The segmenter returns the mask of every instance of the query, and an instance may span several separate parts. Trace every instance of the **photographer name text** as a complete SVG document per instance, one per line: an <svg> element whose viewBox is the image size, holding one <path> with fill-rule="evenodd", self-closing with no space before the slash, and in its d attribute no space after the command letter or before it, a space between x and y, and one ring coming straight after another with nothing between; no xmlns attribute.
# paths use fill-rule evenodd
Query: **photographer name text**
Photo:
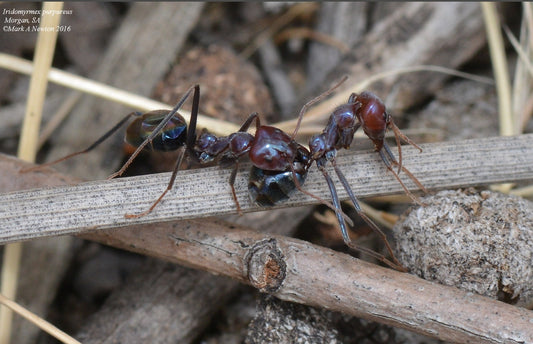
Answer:
<svg viewBox="0 0 533 344"><path fill-rule="evenodd" d="M2 31L5 32L62 32L71 32L73 28L69 25L57 25L52 27L46 26L41 26L41 16L45 15L49 16L62 15L71 15L73 10L45 10L37 9L33 10L29 9L10 9L4 8L2 12L3 17L2 22Z"/></svg>

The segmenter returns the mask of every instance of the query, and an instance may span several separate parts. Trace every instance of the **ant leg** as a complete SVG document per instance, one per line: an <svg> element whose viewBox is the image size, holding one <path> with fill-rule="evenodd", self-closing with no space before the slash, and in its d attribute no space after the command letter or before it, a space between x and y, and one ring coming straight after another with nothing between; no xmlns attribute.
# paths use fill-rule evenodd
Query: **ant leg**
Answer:
<svg viewBox="0 0 533 344"><path fill-rule="evenodd" d="M322 163L319 164L317 160L317 166L320 171L323 175L327 182L335 209L336 216L340 227L344 242L348 244L352 240L350 240L344 219L340 214L342 213L342 209L338 197L335 186L325 167Z"/></svg>
<svg viewBox="0 0 533 344"><path fill-rule="evenodd" d="M199 94L200 90L199 85L194 85L184 94L180 100L170 112L166 116L146 139L139 146L126 162L121 168L121 169L111 175L106 179L112 179L123 174L127 168L133 161L144 147L154 139L161 131L170 120L177 112L181 107L188 97L189 97L190 93L194 91L193 104L193 109L191 112L191 120L190 118L189 128L194 126L196 129L196 116L192 115L193 111L198 111ZM195 135L188 135L187 140L187 148L190 149L194 143L194 136L192 139L192 144L190 145L189 141L191 140L191 136Z"/></svg>
<svg viewBox="0 0 533 344"><path fill-rule="evenodd" d="M125 214L125 218L137 218L142 217L150 213L166 194L172 188L186 151L187 152L192 153L195 139L196 126L199 104L199 85L195 85L189 89L174 108L163 120L156 128L152 134L143 142L121 170L126 168L133 159L148 142L152 140L155 136L174 115L178 110L194 88L193 102L187 135L186 146L182 147L170 179L166 189L152 205L148 210L139 214ZM113 176L109 177L110 178L115 177Z"/></svg>
<svg viewBox="0 0 533 344"><path fill-rule="evenodd" d="M308 107L324 98L329 95L337 88L343 83L347 80L348 76L345 75L343 78L328 90L304 104L300 111L296 125L292 135L291 134L291 139L295 140L294 139L297 134L299 130L300 125L304 115L307 110Z"/></svg>
<svg viewBox="0 0 533 344"><path fill-rule="evenodd" d="M194 145L196 140L196 136L197 120L199 110L199 106L200 88L198 84L188 90L186 94L182 98L175 107L173 112L176 113L183 103L188 96L192 89L194 89L193 100L192 102L191 115L188 128L186 142L186 148L189 153L189 156L196 156L194 153ZM167 121L173 116L172 114ZM164 127L160 124L161 128Z"/></svg>
<svg viewBox="0 0 533 344"><path fill-rule="evenodd" d="M402 171L407 174L410 179L425 193L428 193L428 191L420 182L408 169L403 166L401 166ZM384 143L384 145L385 151L390 158L392 162L392 164L397 165L398 163L395 158L388 144Z"/></svg>
<svg viewBox="0 0 533 344"><path fill-rule="evenodd" d="M237 211L241 217L243 214L236 193L234 185L238 169L238 159L237 161L236 159L234 168L230 176L229 182L231 189L233 198L236 205Z"/></svg>
<svg viewBox="0 0 533 344"><path fill-rule="evenodd" d="M20 170L20 173L25 173L41 169L45 167L53 165L71 158L78 155L84 154L92 150L108 138L130 119L130 117L135 116L140 116L143 114L139 112L131 112L122 119L114 126L107 132L99 138L92 144L87 148L81 151L75 152L63 157L53 161L39 165L34 166Z"/></svg>
<svg viewBox="0 0 533 344"><path fill-rule="evenodd" d="M407 143L415 147L421 152L423 151L421 147L419 146L413 141L400 131L400 129L391 121L389 125L393 129L394 133Z"/></svg>
<svg viewBox="0 0 533 344"><path fill-rule="evenodd" d="M345 244L351 249L364 253L375 258L393 268L400 271L407 271L400 263L394 263L390 261L382 255L364 247L359 246L354 243L349 236L343 218L339 214L341 208L335 186L331 178L322 164L321 163L318 167L322 173L325 178L331 193L332 199L335 206L339 211L336 211L337 218ZM394 256L393 254L394 259L396 260Z"/></svg>
<svg viewBox="0 0 533 344"><path fill-rule="evenodd" d="M413 195L407 188L396 172L392 167L391 163L384 153L382 148L379 152L380 157L385 164L387 168L393 175L401 185L407 195L416 203L420 205L423 205L418 198ZM427 191L411 172L402 166L402 169L424 192L428 192ZM398 164L393 155L391 158L392 151L391 153L390 148L386 143L384 144L385 150L392 161L393 164Z"/></svg>
<svg viewBox="0 0 533 344"><path fill-rule="evenodd" d="M422 153L422 149L413 141L400 131L400 130L394 123L391 118L389 125L392 129L394 133L396 142L397 144L399 154L398 171L398 175L402 169L402 155L400 139L404 140L407 143L417 148Z"/></svg>
<svg viewBox="0 0 533 344"><path fill-rule="evenodd" d="M380 236L386 247L389 254L393 260L395 265L400 268L399 270L405 271L405 269L395 256L389 242L388 241L385 234L383 232L363 211L360 206L349 184L341 170L337 167L335 158L330 160L338 177L345 190L346 190L358 215L370 226L372 230Z"/></svg>
<svg viewBox="0 0 533 344"><path fill-rule="evenodd" d="M297 178L296 173L292 165L291 167L291 171L293 176L293 180L297 189L301 192L315 199L335 212L337 216L345 220L349 225L353 226L354 224L352 220L344 213L340 207L337 207L333 205L325 200L303 189L300 183Z"/></svg>
<svg viewBox="0 0 533 344"><path fill-rule="evenodd" d="M181 151L179 156L176 162L174 169L167 187L155 202L151 205L149 209L141 213L137 214L125 214L124 217L129 219L134 218L139 218L144 216L150 213L162 199L166 194L167 192L171 190L175 181L178 171L183 159L185 152L186 151L184 147L180 147Z"/></svg>
<svg viewBox="0 0 533 344"><path fill-rule="evenodd" d="M254 113L250 114L246 121L245 121L241 127L240 126L239 132L246 132L249 128L253 120L257 121L256 122L256 131L260 126L260 121L259 116L257 112L252 112Z"/></svg>

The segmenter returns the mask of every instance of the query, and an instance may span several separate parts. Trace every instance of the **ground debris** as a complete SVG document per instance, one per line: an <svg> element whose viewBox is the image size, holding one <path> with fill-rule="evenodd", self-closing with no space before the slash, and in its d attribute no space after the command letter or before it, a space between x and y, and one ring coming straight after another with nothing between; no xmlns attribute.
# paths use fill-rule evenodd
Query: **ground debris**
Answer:
<svg viewBox="0 0 533 344"><path fill-rule="evenodd" d="M413 273L423 278L447 285L451 285L510 303L528 307L533 304L533 252L531 244L533 240L533 204L521 198L490 191L478 191L471 189L442 192L421 199L428 206L409 209L407 215L394 227L397 244L397 258Z"/></svg>

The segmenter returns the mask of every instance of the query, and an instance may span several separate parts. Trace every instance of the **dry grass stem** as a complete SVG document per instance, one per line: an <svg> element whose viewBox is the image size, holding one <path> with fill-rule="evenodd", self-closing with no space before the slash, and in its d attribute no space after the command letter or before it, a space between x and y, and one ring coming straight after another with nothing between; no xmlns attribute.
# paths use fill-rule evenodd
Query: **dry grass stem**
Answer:
<svg viewBox="0 0 533 344"><path fill-rule="evenodd" d="M140 111L150 111L156 109L171 109L172 106L110 86L57 69L52 68L48 76L49 81L53 82L62 86L76 90L119 103ZM207 128L215 133L225 135L238 131L239 127L235 124L198 114L198 126ZM0 53L0 67L24 74L31 74L33 67L29 61L4 53ZM182 110L179 111L186 119L190 117L190 112Z"/></svg>
<svg viewBox="0 0 533 344"><path fill-rule="evenodd" d="M45 10L60 10L64 7L62 2L43 3L43 12L40 27L45 29L38 34L34 58L36 62L32 74L28 93L25 117L22 127L18 149L18 157L28 161L34 161L37 151L37 144L42 112L47 86L47 77L52 63L58 32L54 30L45 30L49 28L55 28L60 22L61 15L44 15ZM1 293L11 299L15 299L17 290L22 250L21 242L5 246L2 264ZM1 306L0 311L0 344L10 344L12 321L12 312Z"/></svg>
<svg viewBox="0 0 533 344"><path fill-rule="evenodd" d="M166 187L171 174L167 173L85 183L73 186L40 189L4 194L0 200L0 222L4 225L0 230L0 242L20 241L39 237L77 233L91 229L112 228L133 224L188 219L235 213L235 207L228 184L230 170L215 167L194 170L180 171L175 186L150 215L134 220L125 219L124 214L145 211ZM533 135L523 135L516 137L500 137L421 145L424 150L422 154L410 147L404 147L404 163L427 189L452 188L533 179L533 161L528 157L533 156ZM356 195L363 197L402 193L402 188L384 166L375 152L349 152L338 156L338 166L345 174ZM241 164L235 185L242 210L248 212L266 210L249 201L247 186L247 171L250 164ZM305 187L310 192L327 200L330 196L321 174L313 168L309 173ZM287 202L277 205L278 208L316 203L314 199L297 192ZM417 190L410 180L405 180L409 189ZM348 199L344 190L339 190L340 199Z"/></svg>
<svg viewBox="0 0 533 344"><path fill-rule="evenodd" d="M44 331L49 334L63 343L68 344L81 344L81 343L45 320L21 306L17 303L5 297L4 295L0 294L0 303L4 305L40 328Z"/></svg>
<svg viewBox="0 0 533 344"><path fill-rule="evenodd" d="M497 89L500 121L500 134L506 136L515 134L513 127L511 97L511 89L507 63L499 19L495 3L483 2L481 5L483 10L483 14L487 32L489 47Z"/></svg>

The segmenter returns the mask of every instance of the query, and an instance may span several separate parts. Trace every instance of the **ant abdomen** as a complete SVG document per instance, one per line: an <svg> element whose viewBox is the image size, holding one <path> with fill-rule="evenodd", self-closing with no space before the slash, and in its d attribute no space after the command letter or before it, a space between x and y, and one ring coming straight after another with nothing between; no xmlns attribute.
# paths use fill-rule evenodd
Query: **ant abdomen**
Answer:
<svg viewBox="0 0 533 344"><path fill-rule="evenodd" d="M292 171L284 171L284 172L264 170L253 166L250 172L248 187L249 193L251 200L261 206L272 206L278 203L286 200L290 198L290 196L297 188L295 184ZM301 173L296 172L295 175L300 185L303 185L307 176L306 170L305 172Z"/></svg>
<svg viewBox="0 0 533 344"><path fill-rule="evenodd" d="M360 110L355 112L365 133L374 143L377 151L382 148L386 130L389 123L389 117L386 111L386 108L382 100L373 93L365 91L355 96L355 102L360 104Z"/></svg>
<svg viewBox="0 0 533 344"><path fill-rule="evenodd" d="M152 141L150 145L152 149L160 151L173 151L185 145L187 136L187 123L181 115L176 114L168 122L161 131ZM168 113L168 110L157 110L145 113L136 118L127 128L125 137L125 141L135 147L139 146L151 135L154 130Z"/></svg>

